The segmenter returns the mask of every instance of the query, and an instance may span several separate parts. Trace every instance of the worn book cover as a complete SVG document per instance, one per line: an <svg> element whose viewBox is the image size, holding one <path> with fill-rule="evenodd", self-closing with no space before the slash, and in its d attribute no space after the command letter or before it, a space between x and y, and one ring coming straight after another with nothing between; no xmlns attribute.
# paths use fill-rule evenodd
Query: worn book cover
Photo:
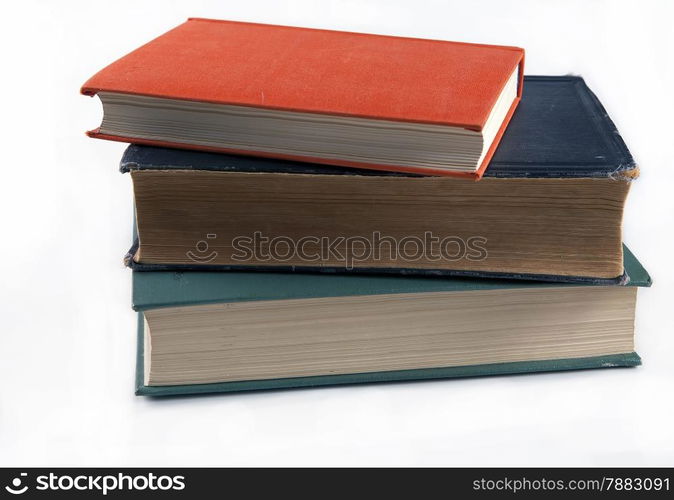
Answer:
<svg viewBox="0 0 674 500"><path fill-rule="evenodd" d="M346 168L289 161L133 145L126 150L121 161L121 171L130 173L134 183L140 240L130 251L125 262L135 270L259 270L381 273L510 278L603 284L624 284L628 279L622 265L621 223L623 205L633 179L639 174L634 160L603 106L580 77L527 76L524 82L526 93L483 179L478 183L465 180ZM304 260L238 261L231 257L230 234L242 235L257 230L273 235L318 236L333 234L344 237L383 234L423 237L425 232L467 238L475 234L486 236L488 227L495 233L485 246L489 253L485 260L455 259L451 262L387 261L354 264L351 269L337 263ZM514 260L507 267L492 260L496 255ZM197 252L194 244L202 239L209 251ZM163 257L167 249L181 250L169 260ZM194 195L180 196L189 186ZM554 241L544 249L541 242ZM212 186L220 187L209 195ZM537 264L546 255L546 263Z"/></svg>
<svg viewBox="0 0 674 500"><path fill-rule="evenodd" d="M539 283L510 280L474 280L458 278L423 278L343 275L255 273L161 272L143 273L135 272L133 276L133 309L139 312L138 335L137 394L155 396L176 395L343 384L430 379L597 368L632 366L640 364L640 357L634 352L566 359L538 360L464 366L455 366L379 372L332 374L317 376L173 386L145 386L144 381L144 350L143 312L159 308L276 300L379 295L522 289L543 289L551 287L583 287L592 285ZM631 252L625 247L625 266L632 278L629 287L649 287L652 279Z"/></svg>

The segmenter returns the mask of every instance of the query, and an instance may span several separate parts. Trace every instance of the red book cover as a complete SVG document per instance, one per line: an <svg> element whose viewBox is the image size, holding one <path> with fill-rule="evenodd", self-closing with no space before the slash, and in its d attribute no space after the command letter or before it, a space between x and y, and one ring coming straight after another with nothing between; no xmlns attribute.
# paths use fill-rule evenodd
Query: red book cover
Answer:
<svg viewBox="0 0 674 500"><path fill-rule="evenodd" d="M456 172L429 168L367 164L356 162L223 149L102 134L97 129L87 133L93 137L130 142L262 156L282 157L297 160L357 167L443 175L481 177L519 101L522 87L524 52L521 48L442 41L204 19L191 19L109 65L86 82L81 90L84 95L94 95L101 91L278 110L452 126L481 131L502 89L515 68L519 66L518 94L486 157L476 172Z"/></svg>

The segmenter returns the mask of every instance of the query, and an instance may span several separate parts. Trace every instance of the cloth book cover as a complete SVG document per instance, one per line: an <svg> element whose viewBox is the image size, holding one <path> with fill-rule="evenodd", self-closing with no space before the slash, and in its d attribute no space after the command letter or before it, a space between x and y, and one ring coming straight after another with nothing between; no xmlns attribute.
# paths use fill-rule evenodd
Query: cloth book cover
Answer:
<svg viewBox="0 0 674 500"><path fill-rule="evenodd" d="M485 174L485 179L497 179L507 183L510 179L560 179L581 178L612 179L617 184L628 184L639 174L635 162L615 126L602 105L580 76L527 76L524 80L525 94ZM121 172L163 170L194 170L228 172L396 177L416 177L410 174L347 168L265 158L259 158L136 145L130 145L124 153L120 166ZM354 268L351 272L365 272L521 279L598 284L625 284L628 279L627 273L611 278L549 274L504 273L464 270L431 270L404 268L384 269L364 269ZM187 270L290 270L288 266L279 265L275 268L240 265L170 264L136 262L133 257L137 249L137 241L125 258L126 263L136 271ZM292 270L335 272L344 271L344 267L303 267L292 266Z"/></svg>
<svg viewBox="0 0 674 500"><path fill-rule="evenodd" d="M144 338L142 312L158 308L249 301L260 301L412 293L555 287L585 287L581 284L557 284L537 283L508 280L472 280L457 278L421 278L343 275L256 273L161 272L147 273L133 272L133 309L139 312L136 394L155 396L177 395L344 384L429 379L611 367L634 366L640 364L640 357L634 352L582 358L529 361L397 371L331 375L174 386L144 386L144 369L143 360ZM632 278L629 286L650 287L651 278L633 254L625 247L625 267Z"/></svg>
<svg viewBox="0 0 674 500"><path fill-rule="evenodd" d="M521 48L419 39L204 19L190 19L184 23L111 64L85 83L81 90L84 95L95 95L102 92L286 111L396 122L456 127L460 130L482 131L503 89L514 71L518 71L515 98L477 170L468 172L454 172L441 169L375 164L350 160L330 159L243 149L222 148L173 140L161 141L151 137L124 137L95 130L88 133L92 137L138 143L220 151L383 170L415 171L436 175L453 175L478 178L482 175L521 97L524 53Z"/></svg>

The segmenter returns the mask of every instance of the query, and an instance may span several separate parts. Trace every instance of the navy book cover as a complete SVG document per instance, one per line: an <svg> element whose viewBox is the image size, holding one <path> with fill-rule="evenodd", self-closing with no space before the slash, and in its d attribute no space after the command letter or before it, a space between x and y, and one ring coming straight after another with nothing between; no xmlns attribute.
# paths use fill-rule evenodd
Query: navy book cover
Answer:
<svg viewBox="0 0 674 500"><path fill-rule="evenodd" d="M525 76L523 98L485 174L485 178L507 179L530 178L552 179L571 178L607 178L628 183L639 174L635 162L603 106L581 78L576 76ZM162 170L191 170L224 172L396 177L416 177L412 174L357 169L272 159L135 145L130 145L124 153L120 166L122 172ZM348 270L355 273L404 274L435 276L460 276L472 278L507 278L544 281L625 285L629 279L627 273L609 278L604 277L550 273L504 272L458 269L417 269L412 267L378 268L361 267ZM239 270L329 272L345 272L344 268L308 266L273 266L175 263L171 264L139 262L133 259L140 246L137 240L124 258L127 265L137 271L218 271Z"/></svg>

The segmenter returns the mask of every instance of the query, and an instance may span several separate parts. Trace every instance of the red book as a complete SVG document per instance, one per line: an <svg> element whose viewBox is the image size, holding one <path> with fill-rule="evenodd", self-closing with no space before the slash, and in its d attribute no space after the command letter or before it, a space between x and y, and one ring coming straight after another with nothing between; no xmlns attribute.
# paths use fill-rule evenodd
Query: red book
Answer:
<svg viewBox="0 0 674 500"><path fill-rule="evenodd" d="M82 94L100 96L105 111L101 127L88 133L92 137L145 144L272 157L363 168L480 178L486 167L520 99L522 86L524 50L517 48L203 19L191 19L125 56L94 75L82 88Z"/></svg>

